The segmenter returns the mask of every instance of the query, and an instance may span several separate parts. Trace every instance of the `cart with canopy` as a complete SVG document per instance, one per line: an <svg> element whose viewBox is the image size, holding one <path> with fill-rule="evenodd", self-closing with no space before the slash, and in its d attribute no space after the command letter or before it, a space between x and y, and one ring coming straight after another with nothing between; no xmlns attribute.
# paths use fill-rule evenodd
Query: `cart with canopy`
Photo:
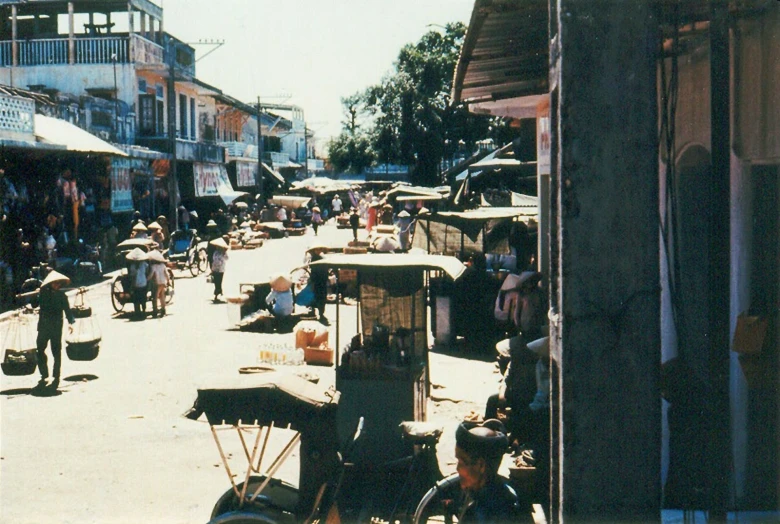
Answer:
<svg viewBox="0 0 780 524"><path fill-rule="evenodd" d="M454 257L433 255L391 254L334 254L312 263L311 267L322 266L335 271L352 270L356 273L358 294L357 317L357 332L343 349L341 345L342 307L337 303L335 347L339 350L336 365L336 386L341 395L338 422L340 434L349 434L362 416L365 420L365 458L373 463L396 459L405 454L399 424L404 421L425 421L430 390L429 375L426 271L435 271L455 281L464 273L465 266Z"/></svg>

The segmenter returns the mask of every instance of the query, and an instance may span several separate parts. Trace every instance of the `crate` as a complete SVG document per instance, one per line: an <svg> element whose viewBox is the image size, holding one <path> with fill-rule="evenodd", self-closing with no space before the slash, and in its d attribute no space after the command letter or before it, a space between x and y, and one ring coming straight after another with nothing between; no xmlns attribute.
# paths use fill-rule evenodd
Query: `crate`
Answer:
<svg viewBox="0 0 780 524"><path fill-rule="evenodd" d="M304 360L306 364L313 365L333 366L334 349L330 348L323 348L315 346L309 346L304 349Z"/></svg>

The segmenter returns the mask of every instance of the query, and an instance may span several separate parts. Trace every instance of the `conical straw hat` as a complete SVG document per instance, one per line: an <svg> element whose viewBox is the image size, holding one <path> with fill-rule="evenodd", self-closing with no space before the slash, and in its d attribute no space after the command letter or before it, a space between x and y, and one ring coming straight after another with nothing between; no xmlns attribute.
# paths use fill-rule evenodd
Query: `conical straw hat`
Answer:
<svg viewBox="0 0 780 524"><path fill-rule="evenodd" d="M126 259L132 261L141 261L148 260L148 255L141 249L136 247L126 255Z"/></svg>
<svg viewBox="0 0 780 524"><path fill-rule="evenodd" d="M167 262L165 258L161 252L157 250L152 250L152 251L148 253L148 257L149 261L157 263L165 263Z"/></svg>
<svg viewBox="0 0 780 524"><path fill-rule="evenodd" d="M222 237L210 241L210 245L220 249L226 250L230 249L228 245Z"/></svg>
<svg viewBox="0 0 780 524"><path fill-rule="evenodd" d="M155 221L148 225L147 228L151 230L158 229L162 229L161 225L157 222Z"/></svg>
<svg viewBox="0 0 780 524"><path fill-rule="evenodd" d="M148 231L147 225L146 227L143 222L138 222L132 229L135 231Z"/></svg>
<svg viewBox="0 0 780 524"><path fill-rule="evenodd" d="M270 284L273 289L278 292L284 292L289 291L292 285L291 279L287 275L279 273L273 276L270 281Z"/></svg>
<svg viewBox="0 0 780 524"><path fill-rule="evenodd" d="M61 282L64 284L70 283L70 279L66 276L56 271L51 271L45 278L41 285L41 288L46 286L55 282Z"/></svg>

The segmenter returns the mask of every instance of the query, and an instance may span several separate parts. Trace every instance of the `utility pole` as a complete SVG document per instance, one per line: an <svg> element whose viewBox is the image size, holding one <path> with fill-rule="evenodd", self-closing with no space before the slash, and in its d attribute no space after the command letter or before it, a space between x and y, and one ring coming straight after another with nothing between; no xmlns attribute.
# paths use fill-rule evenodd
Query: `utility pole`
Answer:
<svg viewBox="0 0 780 524"><path fill-rule="evenodd" d="M119 125L118 121L119 117L118 90L117 81L117 72L116 67L117 57L116 53L111 54L111 58L113 65L114 94L115 124L115 138L118 143L119 141Z"/></svg>
<svg viewBox="0 0 780 524"><path fill-rule="evenodd" d="M177 169L176 136L176 104L175 81L176 43L169 37L167 49L169 63L168 65L169 71L167 86L167 99L168 137L171 154L171 158L169 176L169 220L173 227L172 230L175 231L179 229L177 203L178 192Z"/></svg>
<svg viewBox="0 0 780 524"><path fill-rule="evenodd" d="M264 177L262 161L263 155L263 144L262 129L261 116L262 112L260 100L260 96L258 94L257 101L257 137L258 145L257 143L258 157L258 188L262 203L265 204L264 185Z"/></svg>

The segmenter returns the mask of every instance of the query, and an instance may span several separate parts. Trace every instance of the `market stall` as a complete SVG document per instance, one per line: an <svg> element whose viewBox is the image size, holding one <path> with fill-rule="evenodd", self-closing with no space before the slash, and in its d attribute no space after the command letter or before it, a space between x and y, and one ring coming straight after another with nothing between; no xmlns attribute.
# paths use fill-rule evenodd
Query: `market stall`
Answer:
<svg viewBox="0 0 780 524"><path fill-rule="evenodd" d="M372 461L390 460L403 456L404 450L399 428L400 421L426 421L430 385L429 378L426 271L435 270L456 281L463 273L466 267L454 257L430 255L360 254L335 254L315 262L310 266L323 266L334 271L353 270L357 276L358 302L356 310L358 330L342 349L341 324L341 307L337 304L335 342L338 352L336 366L336 386L341 394L341 407L339 413L339 431L348 434L361 416L365 418L366 457Z"/></svg>

